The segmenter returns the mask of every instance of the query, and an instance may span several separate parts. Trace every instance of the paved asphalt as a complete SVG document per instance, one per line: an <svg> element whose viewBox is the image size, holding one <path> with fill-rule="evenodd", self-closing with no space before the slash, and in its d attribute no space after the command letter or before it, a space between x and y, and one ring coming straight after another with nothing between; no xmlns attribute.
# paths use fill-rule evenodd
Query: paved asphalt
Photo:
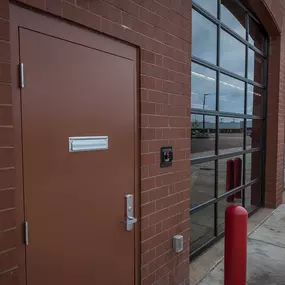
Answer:
<svg viewBox="0 0 285 285"><path fill-rule="evenodd" d="M220 133L219 136L219 149L240 148L238 147L242 148L243 144L243 134L239 133ZM215 148L215 136L214 134L210 134L208 138L191 138L191 153L197 153L202 152L213 151ZM247 145L251 146L251 139L248 135L247 138Z"/></svg>

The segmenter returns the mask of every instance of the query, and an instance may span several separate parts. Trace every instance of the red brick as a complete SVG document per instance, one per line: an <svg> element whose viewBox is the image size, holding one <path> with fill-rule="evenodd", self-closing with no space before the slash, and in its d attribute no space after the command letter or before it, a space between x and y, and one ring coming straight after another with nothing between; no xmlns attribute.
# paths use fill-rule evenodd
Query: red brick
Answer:
<svg viewBox="0 0 285 285"><path fill-rule="evenodd" d="M63 2L62 11L63 17L67 19L78 23L90 28L96 29L100 30L100 17L96 15L81 8L75 6L66 2Z"/></svg>
<svg viewBox="0 0 285 285"><path fill-rule="evenodd" d="M168 80L169 76L168 75L168 70L158 66L151 64L143 62L142 61L141 68L141 74L148 76L154 77L155 78ZM157 90L163 90L163 82L161 81L156 80L156 85L155 85Z"/></svg>
<svg viewBox="0 0 285 285"><path fill-rule="evenodd" d="M149 197L150 201L154 201L161 198L168 196L169 191L169 187L165 186L167 187L162 187L154 189L150 191L149 192Z"/></svg>
<svg viewBox="0 0 285 285"><path fill-rule="evenodd" d="M151 238L157 234L156 230L156 226L154 225L150 226L149 228L145 229L142 231L141 232L141 238L142 240L146 240L150 238Z"/></svg>
<svg viewBox="0 0 285 285"><path fill-rule="evenodd" d="M142 166L141 169L141 176L142 180L143 178L147 178L149 175L149 167L147 166Z"/></svg>
<svg viewBox="0 0 285 285"><path fill-rule="evenodd" d="M14 149L12 148L0 148L0 169L14 166ZM0 107L0 111L1 113L1 109Z"/></svg>
<svg viewBox="0 0 285 285"><path fill-rule="evenodd" d="M149 118L149 122L150 126L155 127L168 127L169 125L169 118L166 116L158 116L150 115Z"/></svg>
<svg viewBox="0 0 285 285"><path fill-rule="evenodd" d="M155 60L155 64L159 66L162 66L162 56L157 54L156 53Z"/></svg>
<svg viewBox="0 0 285 285"><path fill-rule="evenodd" d="M107 19L111 20L112 22L121 23L121 18L122 12L118 9L100 0L96 0L98 1L91 1L90 4L90 11Z"/></svg>
<svg viewBox="0 0 285 285"><path fill-rule="evenodd" d="M135 4L133 1L125 0L124 1L118 0L105 0L103 1L107 2L112 5L122 10L123 11L128 13L134 16L139 17L139 5Z"/></svg>
<svg viewBox="0 0 285 285"><path fill-rule="evenodd" d="M141 89L140 92L141 98L141 102L145 102L149 101L149 91L146 89Z"/></svg>
<svg viewBox="0 0 285 285"><path fill-rule="evenodd" d="M163 210L158 211L155 213L150 215L149 218L149 226L150 226L154 225L167 218L168 218L168 211L167 209L163 209Z"/></svg>
<svg viewBox="0 0 285 285"><path fill-rule="evenodd" d="M185 64L181 62L174 60L173 58L163 57L163 66L168 69L176 71L182 73L185 71ZM190 69L189 67L189 72L187 73L190 73Z"/></svg>
<svg viewBox="0 0 285 285"><path fill-rule="evenodd" d="M174 140L170 140L170 145L172 145L176 150L183 149L188 149L190 145L190 139L176 139Z"/></svg>
<svg viewBox="0 0 285 285"><path fill-rule="evenodd" d="M160 165L160 158L159 160L156 164L152 165L149 166L149 175L151 176L155 176L168 174L173 172L173 169L171 168L161 168Z"/></svg>
<svg viewBox="0 0 285 285"><path fill-rule="evenodd" d="M4 189L13 188L15 185L15 170L13 169L2 169L4 170L0 170L0 190ZM14 195L11 193L12 194L7 194L5 190L3 193L1 192L0 191L1 195L5 195L5 197L8 195ZM2 205L0 208L6 208L6 206ZM4 203L4 199L2 202L0 198L0 202L3 203ZM11 207L9 204L7 207Z"/></svg>
<svg viewBox="0 0 285 285"><path fill-rule="evenodd" d="M6 231L0 232L0 251L2 251L14 248L16 245L16 229L11 229Z"/></svg>
<svg viewBox="0 0 285 285"><path fill-rule="evenodd" d="M15 200L14 202L15 194L15 190L11 189L12 190L1 190L0 193L0 199L1 197L0 204L0 210L3 210L13 208L15 205Z"/></svg>
<svg viewBox="0 0 285 285"><path fill-rule="evenodd" d="M155 64L155 53L148 51L144 49L142 49L141 54L141 59L143 62L147 62L150 63Z"/></svg>
<svg viewBox="0 0 285 285"><path fill-rule="evenodd" d="M140 199L141 205L142 205L146 204L150 202L149 195L149 191L144 191L146 192L141 192L141 201Z"/></svg>
<svg viewBox="0 0 285 285"><path fill-rule="evenodd" d="M184 190L187 189L190 191L190 180L183 180L185 181L180 181L176 183L174 189L175 187L175 192L179 192Z"/></svg>
<svg viewBox="0 0 285 285"><path fill-rule="evenodd" d="M147 216L153 213L153 211L154 213L156 209L155 204L156 206L155 202L151 202L143 205L142 204L141 211L142 216Z"/></svg>
<svg viewBox="0 0 285 285"><path fill-rule="evenodd" d="M141 220L141 231L149 227L149 218L147 215L146 217L142 217Z"/></svg>
<svg viewBox="0 0 285 285"><path fill-rule="evenodd" d="M159 139L158 140L163 138L163 129L156 129L155 132L155 139Z"/></svg>
<svg viewBox="0 0 285 285"><path fill-rule="evenodd" d="M153 249L148 252L142 255L142 265L148 264L150 262L155 258L155 249Z"/></svg>
<svg viewBox="0 0 285 285"><path fill-rule="evenodd" d="M163 88L164 91L170 93L174 93L183 95L184 93L184 85L182 84L168 81L164 81Z"/></svg>
<svg viewBox="0 0 285 285"><path fill-rule="evenodd" d="M155 154L151 153L149 154L143 154L141 157L141 164L142 166L147 165L154 164L156 160L156 158Z"/></svg>
<svg viewBox="0 0 285 285"><path fill-rule="evenodd" d="M0 61L3 62L10 62L10 44L5 42L0 42Z"/></svg>
<svg viewBox="0 0 285 285"><path fill-rule="evenodd" d="M144 114L141 114L141 127L148 127L149 125L149 116Z"/></svg>
<svg viewBox="0 0 285 285"><path fill-rule="evenodd" d="M4 252L0 254L0 272L2 272L10 269L17 266L18 265L17 254L16 250L14 248L13 250L9 250Z"/></svg>
<svg viewBox="0 0 285 285"><path fill-rule="evenodd" d="M159 212L159 210L165 209L169 207L173 204L176 204L176 202L174 198L175 197L169 196L166 197L158 200L157 199L155 206L156 204L156 208Z"/></svg>
<svg viewBox="0 0 285 285"><path fill-rule="evenodd" d="M7 127L1 127L0 125L0 147L13 146L14 144L13 140L14 138L13 128Z"/></svg>
<svg viewBox="0 0 285 285"><path fill-rule="evenodd" d="M0 275L0 284L11 285L19 284L19 274L18 269L14 269L14 270L4 272L1 274Z"/></svg>
<svg viewBox="0 0 285 285"><path fill-rule="evenodd" d="M144 191L149 190L155 188L155 183L156 179L154 178L149 178L145 179L142 179L141 184L141 190Z"/></svg>
<svg viewBox="0 0 285 285"><path fill-rule="evenodd" d="M169 232L170 231L165 231L157 235L150 239L150 243L151 247L155 247L161 244L170 237Z"/></svg>
<svg viewBox="0 0 285 285"><path fill-rule="evenodd" d="M147 277L148 278L143 279L142 284L143 285L153 285L155 281L155 273L152 273L152 274Z"/></svg>
<svg viewBox="0 0 285 285"><path fill-rule="evenodd" d="M149 93L149 101L151 102L162 103L167 104L168 102L168 94L164 92L154 91L150 90Z"/></svg>
<svg viewBox="0 0 285 285"><path fill-rule="evenodd" d="M35 7L39 9L40 9L44 10L45 8L45 0L18 0L18 2L22 2L30 6Z"/></svg>
<svg viewBox="0 0 285 285"><path fill-rule="evenodd" d="M90 2L92 1L88 0L76 0L76 5L87 10L90 8Z"/></svg>
<svg viewBox="0 0 285 285"><path fill-rule="evenodd" d="M0 212L0 231L11 228L16 226L16 213L15 209L9 209L11 210L1 211Z"/></svg>
<svg viewBox="0 0 285 285"><path fill-rule="evenodd" d="M174 94L170 94L169 97L169 104L173 106L190 106L190 97L183 96Z"/></svg>
<svg viewBox="0 0 285 285"><path fill-rule="evenodd" d="M141 76L141 87L149 89L155 89L155 79L153 77L145 76Z"/></svg>
<svg viewBox="0 0 285 285"><path fill-rule="evenodd" d="M10 83L11 81L10 64L6 63L0 63L0 82L6 83ZM0 22L0 26L1 28L1 24Z"/></svg>
<svg viewBox="0 0 285 285"><path fill-rule="evenodd" d="M184 138L186 137L186 133L184 128L165 128L167 129L163 129L163 138L166 139Z"/></svg>
<svg viewBox="0 0 285 285"><path fill-rule="evenodd" d="M0 83L0 104L11 104L12 102L12 89L10 84L6 84Z"/></svg>
<svg viewBox="0 0 285 285"><path fill-rule="evenodd" d="M150 140L155 139L155 129L153 128L142 128L141 132L141 136L142 140Z"/></svg>
<svg viewBox="0 0 285 285"><path fill-rule="evenodd" d="M9 19L9 1L5 1L3 0L1 1L0 2L0 18L7 19Z"/></svg>
<svg viewBox="0 0 285 285"><path fill-rule="evenodd" d="M169 80L174 82L181 83L185 85L190 85L190 68L189 70L189 74L186 74L174 71L170 71L168 72L168 76Z"/></svg>
<svg viewBox="0 0 285 285"><path fill-rule="evenodd" d="M155 104L153 103L146 102L142 102L141 105L141 112L144 114L155 114Z"/></svg>
<svg viewBox="0 0 285 285"><path fill-rule="evenodd" d="M12 113L12 106L0 105L0 125L11 125L13 124Z"/></svg>
<svg viewBox="0 0 285 285"><path fill-rule="evenodd" d="M156 78L155 81L155 87L156 91L163 91L163 80L159 78Z"/></svg>
<svg viewBox="0 0 285 285"><path fill-rule="evenodd" d="M147 36L151 38L155 38L156 33L155 35L156 30L155 27L152 26L124 12L122 12L122 24L134 30L135 31Z"/></svg>
<svg viewBox="0 0 285 285"><path fill-rule="evenodd" d="M156 152L160 151L161 146L166 145L168 145L169 141L168 143L168 140L157 140L149 142L149 152Z"/></svg>
<svg viewBox="0 0 285 285"><path fill-rule="evenodd" d="M62 0L46 0L46 10L51 13L59 16L60 14L61 16L62 8Z"/></svg>

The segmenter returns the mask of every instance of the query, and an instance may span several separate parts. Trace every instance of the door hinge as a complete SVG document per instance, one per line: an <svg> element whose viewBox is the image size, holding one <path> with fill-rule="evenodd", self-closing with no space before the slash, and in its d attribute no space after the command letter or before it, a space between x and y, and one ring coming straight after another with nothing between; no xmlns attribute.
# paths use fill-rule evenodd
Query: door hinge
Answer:
<svg viewBox="0 0 285 285"><path fill-rule="evenodd" d="M19 66L20 80L20 88L24 88L24 84L25 86L24 81L24 64L22 63L21 62Z"/></svg>
<svg viewBox="0 0 285 285"><path fill-rule="evenodd" d="M28 244L28 221L24 221L24 236L25 234L24 240L26 247Z"/></svg>

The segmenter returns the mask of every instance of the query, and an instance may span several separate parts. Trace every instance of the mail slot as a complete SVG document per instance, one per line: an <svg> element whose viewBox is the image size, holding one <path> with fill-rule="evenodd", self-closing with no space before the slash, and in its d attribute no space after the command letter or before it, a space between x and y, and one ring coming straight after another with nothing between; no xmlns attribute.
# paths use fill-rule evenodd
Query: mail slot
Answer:
<svg viewBox="0 0 285 285"><path fill-rule="evenodd" d="M70 137L69 140L69 152L89 151L102 150L104 150L108 149L108 136L91 136L89 137Z"/></svg>

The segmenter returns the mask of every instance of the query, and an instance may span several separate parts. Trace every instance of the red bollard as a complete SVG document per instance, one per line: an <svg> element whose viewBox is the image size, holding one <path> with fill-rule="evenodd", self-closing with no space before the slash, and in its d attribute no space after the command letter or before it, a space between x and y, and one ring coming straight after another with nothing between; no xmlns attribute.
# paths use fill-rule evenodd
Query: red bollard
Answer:
<svg viewBox="0 0 285 285"><path fill-rule="evenodd" d="M246 285L246 279L247 257L247 230L248 214L245 208L241 206L235 205L231 205L226 209L225 216L225 236L224 259L224 285Z"/></svg>
<svg viewBox="0 0 285 285"><path fill-rule="evenodd" d="M241 180L242 166L242 162L241 158L235 158L234 161L234 188L236 188L240 186L241 184ZM235 194L236 199L237 198L241 198L241 192L239 192Z"/></svg>
<svg viewBox="0 0 285 285"><path fill-rule="evenodd" d="M234 161L231 159L227 161L226 172L226 192L230 191L230 190L234 189ZM227 197L227 202L233 202L234 200L234 195L231 195Z"/></svg>

